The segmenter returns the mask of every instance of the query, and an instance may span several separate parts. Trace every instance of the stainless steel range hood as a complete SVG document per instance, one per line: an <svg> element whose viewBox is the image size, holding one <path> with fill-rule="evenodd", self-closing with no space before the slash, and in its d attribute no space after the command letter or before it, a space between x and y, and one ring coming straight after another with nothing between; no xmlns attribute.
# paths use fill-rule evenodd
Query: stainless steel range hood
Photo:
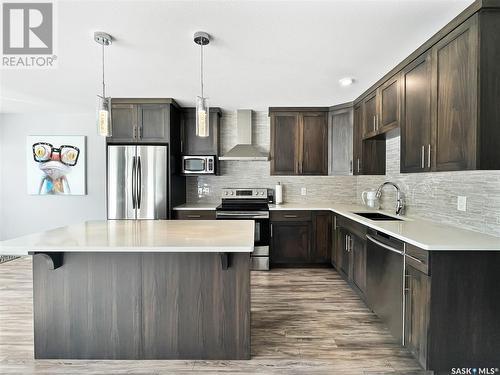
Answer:
<svg viewBox="0 0 500 375"><path fill-rule="evenodd" d="M269 160L269 155L260 151L258 148L252 145L252 110L237 110L237 144L225 154L218 159L221 160L229 160L252 161L265 161Z"/></svg>

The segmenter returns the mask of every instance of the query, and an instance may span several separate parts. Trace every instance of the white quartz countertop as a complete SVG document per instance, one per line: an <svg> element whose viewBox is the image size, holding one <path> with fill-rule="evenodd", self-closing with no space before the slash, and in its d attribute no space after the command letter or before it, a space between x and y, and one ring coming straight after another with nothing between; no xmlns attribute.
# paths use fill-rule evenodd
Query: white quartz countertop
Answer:
<svg viewBox="0 0 500 375"><path fill-rule="evenodd" d="M353 213L374 211L359 205L340 204L326 201L323 202L291 203L286 203L279 205L269 205L271 211L284 210L327 210L343 216L373 229L389 235L423 249L437 251L448 251L452 250L463 251L500 251L500 237L497 237L473 231L422 219L402 216L403 221L376 221L365 218ZM194 205L186 204L181 206L183 210L194 209ZM375 211L376 212L381 212L387 215L392 214L385 211ZM218 204L213 204L214 209ZM205 207L211 207L207 203Z"/></svg>
<svg viewBox="0 0 500 375"><path fill-rule="evenodd" d="M103 221L90 221L79 224L66 226L0 242L0 255L26 255L31 252L168 252L252 252L254 248L254 220L226 220L222 221L210 220L108 220Z"/></svg>

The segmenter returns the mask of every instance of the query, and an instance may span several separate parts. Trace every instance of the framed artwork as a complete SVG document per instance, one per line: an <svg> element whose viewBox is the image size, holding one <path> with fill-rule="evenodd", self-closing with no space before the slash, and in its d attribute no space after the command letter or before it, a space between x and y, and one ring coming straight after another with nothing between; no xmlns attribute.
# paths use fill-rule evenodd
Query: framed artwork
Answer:
<svg viewBox="0 0 500 375"><path fill-rule="evenodd" d="M33 195L86 195L86 141L85 136L28 136L26 147L27 173L27 184L28 194Z"/></svg>

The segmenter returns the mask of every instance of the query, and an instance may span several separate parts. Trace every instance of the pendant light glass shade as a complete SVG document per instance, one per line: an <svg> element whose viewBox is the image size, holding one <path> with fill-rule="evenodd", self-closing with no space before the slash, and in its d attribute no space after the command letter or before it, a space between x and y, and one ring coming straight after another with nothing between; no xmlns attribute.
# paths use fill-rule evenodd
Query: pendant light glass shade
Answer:
<svg viewBox="0 0 500 375"><path fill-rule="evenodd" d="M105 98L101 96L98 96L97 117L98 128L98 132L100 136L109 137L112 135L111 108L111 98Z"/></svg>
<svg viewBox="0 0 500 375"><path fill-rule="evenodd" d="M196 104L196 136L201 137L209 137L209 107L207 98L197 97Z"/></svg>

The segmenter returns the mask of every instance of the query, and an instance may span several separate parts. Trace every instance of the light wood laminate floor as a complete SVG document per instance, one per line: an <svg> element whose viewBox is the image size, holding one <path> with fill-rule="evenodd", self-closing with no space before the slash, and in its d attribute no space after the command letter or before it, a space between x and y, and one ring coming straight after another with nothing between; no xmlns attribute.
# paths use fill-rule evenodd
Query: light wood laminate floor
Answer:
<svg viewBox="0 0 500 375"><path fill-rule="evenodd" d="M31 258L25 257L0 265L0 374L133 374L137 375L156 374L258 374L425 374L409 353L398 345L374 314L369 310L333 269L279 269L268 272L252 272L252 359L248 361L79 361L33 360L32 293Z"/></svg>

